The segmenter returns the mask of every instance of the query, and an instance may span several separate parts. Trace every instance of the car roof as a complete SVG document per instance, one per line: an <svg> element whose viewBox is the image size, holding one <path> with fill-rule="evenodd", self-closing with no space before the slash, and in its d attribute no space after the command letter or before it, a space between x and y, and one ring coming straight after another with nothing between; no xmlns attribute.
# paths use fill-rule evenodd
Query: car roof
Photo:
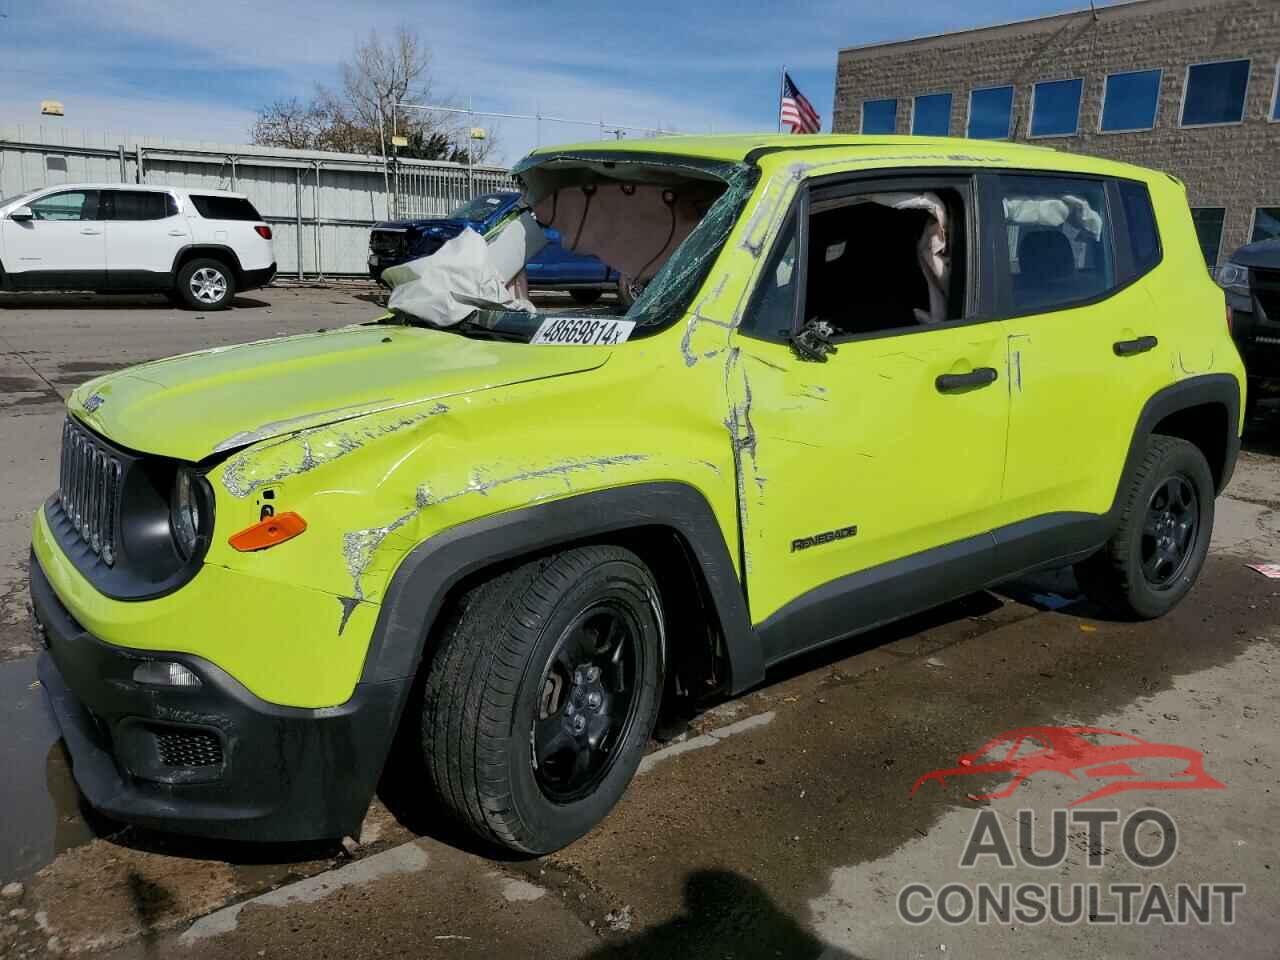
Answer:
<svg viewBox="0 0 1280 960"><path fill-rule="evenodd" d="M1069 171L1090 171L1137 178L1151 177L1154 171L1122 163L1059 151L1049 147L1008 141L905 135L820 134L803 135L769 133L697 136L679 135L617 141L591 141L535 148L522 163L537 163L538 159L575 153L639 154L691 158L711 161L744 162L768 155L771 162L785 164L794 160L817 160L816 153L825 152L877 165L892 166L895 161L921 160L936 152L939 161L951 166L977 163ZM821 157L823 161L838 159L829 155Z"/></svg>
<svg viewBox="0 0 1280 960"><path fill-rule="evenodd" d="M184 187L165 185L123 183L118 182L74 182L61 184L52 184L41 187L33 188L31 192L86 190L123 190L157 192L172 192L242 199L247 199L247 195L242 193L222 190Z"/></svg>

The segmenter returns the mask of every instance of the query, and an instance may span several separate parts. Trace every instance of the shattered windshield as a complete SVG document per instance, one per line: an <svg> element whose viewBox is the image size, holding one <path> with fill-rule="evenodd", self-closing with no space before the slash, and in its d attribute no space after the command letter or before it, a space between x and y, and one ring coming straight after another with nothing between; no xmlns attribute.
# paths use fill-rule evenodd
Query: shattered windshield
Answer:
<svg viewBox="0 0 1280 960"><path fill-rule="evenodd" d="M467 294L458 288L459 267L446 274L446 260L441 260L433 282L453 282L452 299L479 308L449 323L425 322L470 337L528 343L609 345L657 333L683 316L714 263L756 182L759 169L745 164L714 163L667 157L626 164L613 155L604 161L597 157L556 158L556 162L515 171L524 174L525 198L533 210L523 226L514 229L527 244L527 233L554 226L566 248L598 257L613 267L637 295L628 308L624 297L585 309L539 311L527 298L527 288L515 292L522 277L494 279ZM416 317L400 310L398 322L423 322L421 310ZM501 259L493 252L502 242L490 237L490 260ZM464 245L478 248L474 238L460 240L458 254Z"/></svg>
<svg viewBox="0 0 1280 960"><path fill-rule="evenodd" d="M480 222L485 220L504 206L512 202L519 195L512 193L492 193L478 196L460 206L450 213L449 218L471 222Z"/></svg>

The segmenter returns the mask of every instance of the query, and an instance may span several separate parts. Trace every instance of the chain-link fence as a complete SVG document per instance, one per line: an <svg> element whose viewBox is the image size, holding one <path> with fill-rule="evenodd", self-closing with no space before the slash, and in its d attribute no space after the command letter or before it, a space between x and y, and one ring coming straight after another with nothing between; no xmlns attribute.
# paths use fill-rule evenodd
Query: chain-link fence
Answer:
<svg viewBox="0 0 1280 960"><path fill-rule="evenodd" d="M65 183L143 183L241 192L248 196L273 231L280 276L337 277L366 275L369 227L388 218L442 216L476 194L515 187L508 172L503 168L405 159L385 165L379 157L237 145L212 144L112 134L92 134L60 128L0 127L0 198Z"/></svg>

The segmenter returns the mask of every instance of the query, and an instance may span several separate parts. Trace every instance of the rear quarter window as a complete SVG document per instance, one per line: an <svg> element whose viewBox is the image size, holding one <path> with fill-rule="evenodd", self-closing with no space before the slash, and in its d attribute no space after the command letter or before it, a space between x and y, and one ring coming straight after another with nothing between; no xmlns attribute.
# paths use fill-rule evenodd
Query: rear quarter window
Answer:
<svg viewBox="0 0 1280 960"><path fill-rule="evenodd" d="M239 198L209 195L191 194L191 200L200 216L206 219L244 221L259 221L263 219L250 201L244 198Z"/></svg>
<svg viewBox="0 0 1280 960"><path fill-rule="evenodd" d="M1136 277L1147 273L1160 262L1162 253L1160 236L1148 189L1145 185L1134 181L1117 181L1126 223L1126 229Z"/></svg>

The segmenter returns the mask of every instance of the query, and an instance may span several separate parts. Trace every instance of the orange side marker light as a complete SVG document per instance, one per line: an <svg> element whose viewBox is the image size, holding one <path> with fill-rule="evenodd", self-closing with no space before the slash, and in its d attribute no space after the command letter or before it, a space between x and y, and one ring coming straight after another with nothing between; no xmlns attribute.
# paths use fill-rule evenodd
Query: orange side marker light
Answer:
<svg viewBox="0 0 1280 960"><path fill-rule="evenodd" d="M308 528L305 520L296 512L287 512L274 516L270 516L240 531L229 538L229 544L238 551L247 552L265 549L287 541L303 533Z"/></svg>

